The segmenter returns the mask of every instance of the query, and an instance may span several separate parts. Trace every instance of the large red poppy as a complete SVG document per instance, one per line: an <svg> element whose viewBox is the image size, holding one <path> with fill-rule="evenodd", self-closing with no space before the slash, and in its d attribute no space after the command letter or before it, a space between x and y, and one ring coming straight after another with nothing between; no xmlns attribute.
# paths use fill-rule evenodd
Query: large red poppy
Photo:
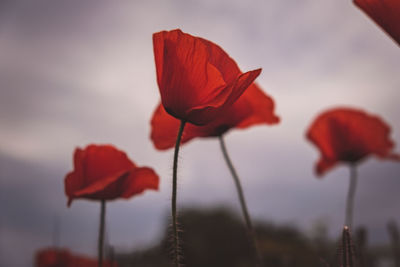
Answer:
<svg viewBox="0 0 400 267"><path fill-rule="evenodd" d="M215 137L223 134L233 128L246 128L253 125L265 123L268 124L274 124L279 122L279 118L274 113L274 101L260 89L256 84L252 84L235 103L221 114L209 124L202 126L198 126L191 124L187 124L184 130L181 142L183 144L196 137ZM162 150L172 148L175 144L176 138L176 134L179 128L180 121L167 113L161 104L156 109L151 120L151 138L156 148Z"/></svg>
<svg viewBox="0 0 400 267"><path fill-rule="evenodd" d="M400 0L354 0L354 3L359 7L372 19L385 31L400 45Z"/></svg>
<svg viewBox="0 0 400 267"><path fill-rule="evenodd" d="M198 125L203 125L209 123L219 114L232 105L257 77L260 73L261 69L250 71L245 73L241 73L234 60L224 51L217 45L207 40L184 33L180 29L169 31L164 31L153 34L153 42L158 85L160 91L162 104L167 112L176 118Z"/></svg>
<svg viewBox="0 0 400 267"><path fill-rule="evenodd" d="M74 155L74 170L66 175L65 182L65 191L68 198L68 207L74 198L84 198L98 200L112 200L118 198L129 198L134 195L141 193L147 189L158 190L159 179L157 175L151 168L145 167L138 167L129 159L125 153L110 145L89 145L84 149L76 148Z"/></svg>
<svg viewBox="0 0 400 267"><path fill-rule="evenodd" d="M95 259L89 258L85 256L81 256L75 255L71 253L66 249L52 248L47 248L37 252L35 258L35 267L97 267L99 262ZM104 267L117 267L117 264L106 261L102 263Z"/></svg>
<svg viewBox="0 0 400 267"><path fill-rule="evenodd" d="M394 143L390 138L390 127L380 118L376 116L368 114L361 110L349 108L335 108L327 111L318 116L307 131L307 138L319 148L321 157L316 167L317 174L321 175L340 162L352 164L356 163L370 155L375 155L382 158L400 159L399 155L393 153Z"/></svg>

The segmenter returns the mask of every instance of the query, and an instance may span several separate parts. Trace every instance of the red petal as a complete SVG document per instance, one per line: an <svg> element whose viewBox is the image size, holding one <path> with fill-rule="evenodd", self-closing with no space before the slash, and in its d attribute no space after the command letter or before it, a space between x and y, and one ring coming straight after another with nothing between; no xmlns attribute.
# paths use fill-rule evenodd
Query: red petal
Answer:
<svg viewBox="0 0 400 267"><path fill-rule="evenodd" d="M187 120L192 123L196 125L203 125L209 123L217 117L225 110L231 107L234 103L253 82L258 76L261 72L261 68L256 70L247 72L241 75L227 88L224 90L229 90L230 92L228 99L223 99L217 98L215 102L210 103L197 106L190 109L187 115Z"/></svg>
<svg viewBox="0 0 400 267"><path fill-rule="evenodd" d="M74 192L78 190L82 187L81 184L82 179L77 178L74 172L71 172L67 174L65 180L64 178L65 192L66 196L67 194L68 200L67 205L68 207L71 205L74 195L73 197Z"/></svg>
<svg viewBox="0 0 400 267"><path fill-rule="evenodd" d="M372 19L385 31L400 45L400 0L354 0L354 3L359 7Z"/></svg>
<svg viewBox="0 0 400 267"><path fill-rule="evenodd" d="M79 148L76 148L74 154L74 171L67 174L67 175L64 182L65 184L65 192L68 197L68 206L70 206L72 201L73 195L74 192L84 187L85 185L84 170L83 163L85 159L86 152Z"/></svg>
<svg viewBox="0 0 400 267"><path fill-rule="evenodd" d="M389 139L390 132L390 128L383 120L378 117L370 115L360 110L348 108L337 108L325 112L317 117L310 127L307 133L307 138L317 146L321 153L321 158L318 164L317 173L322 174L338 162L355 163L372 154L384 158L391 158L394 143Z"/></svg>
<svg viewBox="0 0 400 267"><path fill-rule="evenodd" d="M35 260L35 267L68 267L72 257L68 250L62 249L56 249L49 248L47 249L41 250L36 253Z"/></svg>
<svg viewBox="0 0 400 267"><path fill-rule="evenodd" d="M165 31L153 34L153 40L155 60L157 73L157 80L160 91L162 103L166 111L176 118L198 125L203 125L212 121L216 115L233 104L254 80L259 74L261 70L257 70L242 74L236 64L220 47L213 43L204 39L186 34L179 30L174 30L169 32Z"/></svg>
<svg viewBox="0 0 400 267"><path fill-rule="evenodd" d="M324 174L329 170L335 166L338 162L336 161L332 161L328 160L325 158L320 158L316 166L316 170L315 170L318 176L322 176Z"/></svg>
<svg viewBox="0 0 400 267"><path fill-rule="evenodd" d="M176 140L179 127L180 121L167 113L161 104L159 104L153 114L151 121L151 135L150 137L155 147L160 150L167 149L174 146L174 140Z"/></svg>
<svg viewBox="0 0 400 267"><path fill-rule="evenodd" d="M68 267L97 267L99 266L98 261L99 260L91 258L84 256L76 256L74 255L71 259L70 264L69 263ZM112 263L106 260L103 260L103 267L116 267L118 266L117 263Z"/></svg>
<svg viewBox="0 0 400 267"><path fill-rule="evenodd" d="M153 40L158 83L160 91L162 102L168 112L181 119L185 119L185 115L188 109L203 103L202 101L208 96L226 85L222 75L218 69L208 62L210 57L207 45L199 38L194 37L179 30L167 32L165 31L153 34Z"/></svg>
<svg viewBox="0 0 400 267"><path fill-rule="evenodd" d="M129 198L134 195L142 193L146 189L158 190L159 182L159 178L157 174L151 168L145 167L135 168L130 174L124 182L123 191L121 197L125 198Z"/></svg>
<svg viewBox="0 0 400 267"><path fill-rule="evenodd" d="M68 250L64 249L56 248L48 248L46 249L40 250L36 253L35 260L35 267L93 267L97 267L98 265L97 259L93 259L85 256L71 254ZM113 264L108 261L103 261L103 267L117 267L116 263Z"/></svg>
<svg viewBox="0 0 400 267"><path fill-rule="evenodd" d="M400 161L400 154L396 153L390 153L392 154L388 155L388 159L389 158L393 160Z"/></svg>
<svg viewBox="0 0 400 267"><path fill-rule="evenodd" d="M93 182L82 189L74 192L73 195L74 198L86 198L104 200L111 200L121 196L122 189L117 185L123 183L131 173L128 171L122 171L103 178Z"/></svg>
<svg viewBox="0 0 400 267"><path fill-rule="evenodd" d="M137 169L134 163L129 159L125 153L110 145L90 145L83 150L79 149L75 149L74 164L75 168L73 172L68 173L65 179L65 191L68 198L68 207L74 198L84 198L100 200L110 200L122 197L127 198L126 189L126 183L136 176L132 176ZM149 179L148 184L154 184L154 178L150 175L143 175Z"/></svg>
<svg viewBox="0 0 400 267"><path fill-rule="evenodd" d="M241 72L235 61L219 46L203 38L199 38L207 47L210 55L209 59L209 63L215 66L221 73L224 79L228 83L230 83L237 79Z"/></svg>
<svg viewBox="0 0 400 267"><path fill-rule="evenodd" d="M194 138L199 137L213 137L221 135L232 128L246 128L254 125L263 123L270 124L278 123L279 119L274 113L274 104L272 99L268 96L256 85L252 84L234 104L223 112L217 118L207 125L201 126L196 126L190 123L186 124L182 138L181 144L185 143ZM151 138L156 148L162 150L174 147L178 130L181 122L168 114L160 104L155 111L151 120Z"/></svg>
<svg viewBox="0 0 400 267"><path fill-rule="evenodd" d="M180 121L167 113L161 104L159 104L154 113L151 120L151 139L155 147L160 150L163 150L174 147L175 145L180 124ZM181 140L181 144L185 143L195 137L191 134L189 129L194 126L188 123L185 127L183 135Z"/></svg>
<svg viewBox="0 0 400 267"><path fill-rule="evenodd" d="M108 176L115 175L115 173L127 171L136 165L127 157L126 153L123 152L110 145L90 145L85 149L86 157L85 155L84 168L85 166L84 176L86 179L86 185Z"/></svg>
<svg viewBox="0 0 400 267"><path fill-rule="evenodd" d="M252 109L252 113L239 123L236 127L241 128L246 128L250 126L262 123L270 124L274 124L279 123L280 119L274 114L275 105L271 97L267 96L254 82L246 91L241 98L237 102L241 101L245 101L249 102Z"/></svg>

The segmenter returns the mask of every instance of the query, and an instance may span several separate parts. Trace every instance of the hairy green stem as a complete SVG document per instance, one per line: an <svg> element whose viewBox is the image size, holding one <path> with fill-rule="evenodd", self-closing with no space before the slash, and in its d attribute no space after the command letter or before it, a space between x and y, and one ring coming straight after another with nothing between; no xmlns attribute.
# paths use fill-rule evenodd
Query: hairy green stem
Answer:
<svg viewBox="0 0 400 267"><path fill-rule="evenodd" d="M355 265L355 253L352 239L349 227L345 226L344 227L342 234L342 238L341 259L341 266L344 267L354 267Z"/></svg>
<svg viewBox="0 0 400 267"><path fill-rule="evenodd" d="M242 211L245 221L247 228L248 235L251 241L255 251L257 262L257 266L262 266L262 259L261 255L256 238L254 229L249 214L247 207L246 202L241 184L239 177L232 163L228 154L224 140L221 134L219 138L221 149L225 160L227 164L233 178L237 191Z"/></svg>
<svg viewBox="0 0 400 267"><path fill-rule="evenodd" d="M174 155L173 168L173 175L172 192L171 209L172 213L173 233L173 245L174 263L176 267L180 267L179 254L179 241L177 221L176 201L177 199L177 179L178 157L180 145L180 144L183 132L186 122L182 120L180 126L177 136L175 147Z"/></svg>

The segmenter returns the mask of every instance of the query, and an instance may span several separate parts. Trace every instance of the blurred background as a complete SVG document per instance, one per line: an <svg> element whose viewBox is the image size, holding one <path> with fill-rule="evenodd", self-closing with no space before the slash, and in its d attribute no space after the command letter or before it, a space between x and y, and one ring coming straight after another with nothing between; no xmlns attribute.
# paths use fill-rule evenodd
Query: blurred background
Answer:
<svg viewBox="0 0 400 267"><path fill-rule="evenodd" d="M398 46L349 0L274 0L244 1L230 0L100 1L2 0L0 4L0 266L31 266L35 250L55 244L79 253L95 256L100 204L88 201L76 201L67 209L63 181L66 173L72 170L73 149L92 143L111 143L123 150L139 165L153 167L160 176L160 192L149 191L128 201L120 200L109 203L107 207L107 228L108 242L115 250L128 252L157 245L163 237L170 210L170 199L173 151L156 151L149 138L151 114L160 100L156 79L152 45L152 34L158 31L179 28L188 33L208 39L218 44L234 58L243 71L263 67L257 82L274 100L281 123L272 127L263 125L244 130L233 130L225 138L232 159L242 180L250 212L255 221L296 228L306 236L312 236L322 225L328 238L339 238L344 219L345 197L347 193L349 170L344 166L337 167L319 180L314 173L314 165L319 155L317 149L305 139L304 134L313 119L323 110L338 106L360 107L371 113L380 115L392 128L392 139L400 144L400 74L400 55ZM185 145L181 151L179 171L178 207L208 209L220 206L226 207L240 216L240 208L232 179L223 159L217 139L197 139ZM354 216L355 226L365 226L369 234L369 242L378 245L390 242L385 226L389 220L400 221L399 205L400 163L369 158L360 166Z"/></svg>

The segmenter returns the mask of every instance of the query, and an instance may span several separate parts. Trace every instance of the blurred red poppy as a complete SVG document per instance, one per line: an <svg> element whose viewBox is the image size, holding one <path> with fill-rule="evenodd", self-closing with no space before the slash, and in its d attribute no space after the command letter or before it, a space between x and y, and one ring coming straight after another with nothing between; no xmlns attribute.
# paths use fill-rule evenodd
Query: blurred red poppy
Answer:
<svg viewBox="0 0 400 267"><path fill-rule="evenodd" d="M110 145L89 145L84 149L76 148L74 155L74 170L66 175L65 182L65 191L68 198L68 207L74 198L82 198L98 200L112 200L118 198L129 198L134 195L141 193L147 189L158 190L159 179L157 175L151 168L145 167L138 167L129 159L125 153Z"/></svg>
<svg viewBox="0 0 400 267"><path fill-rule="evenodd" d="M372 19L385 31L400 45L400 0L354 0L354 3L359 7Z"/></svg>
<svg viewBox="0 0 400 267"><path fill-rule="evenodd" d="M64 249L52 248L41 250L36 253L35 260L35 267L97 267L98 263L96 259L89 258L84 256L79 256L71 254L68 250ZM104 267L117 267L117 263L111 263L106 261L102 263Z"/></svg>
<svg viewBox="0 0 400 267"><path fill-rule="evenodd" d="M178 119L198 125L203 125L209 123L219 114L232 105L257 77L260 73L261 69L250 71L245 73L241 73L234 60L224 51L217 45L207 40L184 33L180 29L169 31L164 31L153 34L153 42L158 85L160 91L162 104L168 113Z"/></svg>
<svg viewBox="0 0 400 267"><path fill-rule="evenodd" d="M184 130L181 142L183 144L196 137L215 137L223 134L233 128L246 128L253 125L265 123L268 124L275 124L279 122L279 118L274 113L274 101L260 89L256 84L252 84L243 94L231 107L227 109L209 124L202 126L198 126L191 124L187 124ZM156 148L162 150L174 147L176 139L176 133L179 129L180 121L167 113L161 104L160 104L155 111L151 120L151 138Z"/></svg>
<svg viewBox="0 0 400 267"><path fill-rule="evenodd" d="M368 114L361 110L349 108L335 108L327 111L318 116L312 124L307 132L307 138L319 148L321 157L316 167L316 173L320 176L340 162L349 163L351 164L356 163L370 155L375 155L381 158L400 159L399 155L393 153L394 143L389 137L390 133L390 127L379 117Z"/></svg>
<svg viewBox="0 0 400 267"><path fill-rule="evenodd" d="M41 250L36 253L35 260L35 266L38 267L65 267L69 266L69 263L71 255L68 250L60 249L44 249L46 250Z"/></svg>

